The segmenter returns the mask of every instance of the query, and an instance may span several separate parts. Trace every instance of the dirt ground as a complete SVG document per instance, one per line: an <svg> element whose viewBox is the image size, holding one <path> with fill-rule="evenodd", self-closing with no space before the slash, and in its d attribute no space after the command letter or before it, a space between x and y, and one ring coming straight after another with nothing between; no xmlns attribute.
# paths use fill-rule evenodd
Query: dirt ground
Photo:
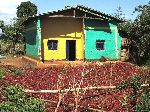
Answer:
<svg viewBox="0 0 150 112"><path fill-rule="evenodd" d="M11 65L16 67L20 67L31 66L35 66L30 63L23 60L22 57L8 57L5 59L0 59L0 65Z"/></svg>
<svg viewBox="0 0 150 112"><path fill-rule="evenodd" d="M5 59L0 59L0 65L11 65L17 67L40 67L40 68L52 66L56 66L60 67L58 66L69 65L74 66L83 64L85 62L81 61L69 62L71 61L67 62L69 61L55 61L47 62L43 63L36 60L32 59L28 57L22 56L24 57L8 57Z"/></svg>
<svg viewBox="0 0 150 112"><path fill-rule="evenodd" d="M57 67L66 65L73 66L78 66L86 64L99 64L110 63L110 61L102 62L98 61L92 61L94 62L90 61L92 62L88 61L55 61L45 62L43 63L28 57L25 56L21 57L8 57L5 59L0 59L0 65L11 65L17 67L38 67L42 68L52 66L59 66ZM113 63L120 62L118 61L111 61Z"/></svg>

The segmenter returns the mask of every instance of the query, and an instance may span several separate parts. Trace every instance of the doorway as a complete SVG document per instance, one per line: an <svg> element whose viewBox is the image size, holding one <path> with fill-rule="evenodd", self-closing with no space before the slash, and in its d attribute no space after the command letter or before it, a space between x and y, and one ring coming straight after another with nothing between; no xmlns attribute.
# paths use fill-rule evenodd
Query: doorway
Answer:
<svg viewBox="0 0 150 112"><path fill-rule="evenodd" d="M66 60L71 61L75 61L76 57L76 40L66 40Z"/></svg>

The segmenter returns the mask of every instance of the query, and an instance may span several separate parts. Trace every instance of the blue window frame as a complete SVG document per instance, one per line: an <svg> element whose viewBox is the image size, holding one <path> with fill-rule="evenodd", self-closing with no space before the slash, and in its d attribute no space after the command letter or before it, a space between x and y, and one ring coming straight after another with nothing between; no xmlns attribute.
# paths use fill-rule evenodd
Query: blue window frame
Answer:
<svg viewBox="0 0 150 112"><path fill-rule="evenodd" d="M48 50L57 50L58 40L48 40L47 44L48 48Z"/></svg>

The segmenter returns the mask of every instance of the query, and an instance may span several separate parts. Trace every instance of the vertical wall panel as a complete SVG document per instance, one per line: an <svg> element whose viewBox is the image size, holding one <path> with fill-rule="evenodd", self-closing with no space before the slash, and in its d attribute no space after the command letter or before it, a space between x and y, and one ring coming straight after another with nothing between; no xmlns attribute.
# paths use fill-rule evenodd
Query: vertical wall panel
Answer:
<svg viewBox="0 0 150 112"><path fill-rule="evenodd" d="M37 23L37 37L38 51L38 56L41 61L42 59L42 54L41 53L42 47L41 43L42 45L41 40L41 22L40 18L38 18Z"/></svg>
<svg viewBox="0 0 150 112"><path fill-rule="evenodd" d="M36 22L38 21L35 20L30 20L32 21L28 22L25 29L26 29L25 34L25 39L26 47L25 52L26 50L26 55L36 59L38 59L38 42L37 29L37 25L36 27L37 23Z"/></svg>
<svg viewBox="0 0 150 112"><path fill-rule="evenodd" d="M86 35L85 40L85 58L88 60L96 60L101 58L101 56L103 56L109 59L120 59L121 40L121 38L118 33L116 24L113 24L105 21L91 20L86 20L85 23L85 31ZM97 50L96 47L96 40L105 40L104 46L104 50Z"/></svg>
<svg viewBox="0 0 150 112"><path fill-rule="evenodd" d="M66 40L76 40L76 59L79 60L83 59L84 58L83 55L84 50L83 49L83 45L84 41L82 31L82 21L81 19L69 18L54 18L44 17L46 18L42 18L41 25L41 31L44 47L44 60L66 60ZM58 46L57 50L48 50L47 44L48 40L58 40Z"/></svg>

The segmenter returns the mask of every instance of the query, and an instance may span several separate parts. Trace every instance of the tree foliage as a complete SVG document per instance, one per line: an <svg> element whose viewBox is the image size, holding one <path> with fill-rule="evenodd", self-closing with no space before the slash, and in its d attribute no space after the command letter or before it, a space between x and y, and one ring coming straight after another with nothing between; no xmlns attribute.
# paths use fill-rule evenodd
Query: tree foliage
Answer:
<svg viewBox="0 0 150 112"><path fill-rule="evenodd" d="M0 28L4 27L4 21L2 20L0 20Z"/></svg>
<svg viewBox="0 0 150 112"><path fill-rule="evenodd" d="M134 12L138 12L138 14L137 18L133 21L128 21L120 25L121 29L125 30L128 34L128 36L130 44L130 51L131 55L130 56L134 62L139 63L137 64L145 62L149 60L150 60L150 51L149 53L150 49L150 2L147 4L142 6L141 4L140 6L136 7Z"/></svg>
<svg viewBox="0 0 150 112"><path fill-rule="evenodd" d="M21 19L25 20L30 16L35 16L37 13L37 6L29 1L25 2L22 2L17 8L17 13L16 13L18 18Z"/></svg>
<svg viewBox="0 0 150 112"><path fill-rule="evenodd" d="M16 43L23 43L24 38L23 40L24 26L21 24L30 16L36 15L37 11L37 6L29 1L25 2L22 2L17 8L17 18L13 19L13 23L11 24L4 24L4 23L3 19L1 22L0 20L0 28L2 29L3 35L1 35L1 39L5 41L6 43L10 44L8 48L9 50L10 50L9 53L12 53L14 54L16 50L15 51L15 47ZM10 49L9 48L13 48L13 53L12 50Z"/></svg>
<svg viewBox="0 0 150 112"><path fill-rule="evenodd" d="M3 34L2 36L1 34L1 40L7 44L8 44L9 48L7 49L9 49L9 53L13 53L14 54L16 50L15 47L16 43L22 43L23 41L23 35L22 35L24 32L24 27L18 23L19 22L15 19L13 23L14 24L5 24L1 25L0 29L1 27Z"/></svg>
<svg viewBox="0 0 150 112"><path fill-rule="evenodd" d="M125 14L123 12L121 7L119 7L121 6L117 7L115 14L114 12L114 17L118 18L119 19L125 19Z"/></svg>

